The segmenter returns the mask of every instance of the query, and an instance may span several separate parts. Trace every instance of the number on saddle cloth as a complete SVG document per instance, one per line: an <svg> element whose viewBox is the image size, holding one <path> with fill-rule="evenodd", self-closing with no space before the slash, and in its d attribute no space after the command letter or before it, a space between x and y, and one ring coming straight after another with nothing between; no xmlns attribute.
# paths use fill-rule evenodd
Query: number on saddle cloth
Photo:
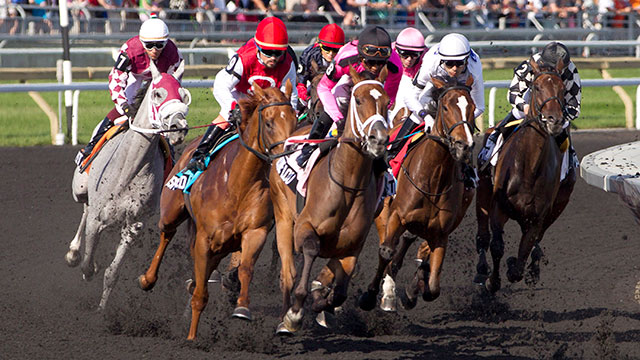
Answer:
<svg viewBox="0 0 640 360"><path fill-rule="evenodd" d="M190 194L191 187L203 171L197 171L194 173L190 170L184 168L170 179L165 186L171 190L182 190L183 193ZM228 132L221 137L221 138L205 158L205 171L210 162L218 151L231 142L239 138L238 134L234 132Z"/></svg>

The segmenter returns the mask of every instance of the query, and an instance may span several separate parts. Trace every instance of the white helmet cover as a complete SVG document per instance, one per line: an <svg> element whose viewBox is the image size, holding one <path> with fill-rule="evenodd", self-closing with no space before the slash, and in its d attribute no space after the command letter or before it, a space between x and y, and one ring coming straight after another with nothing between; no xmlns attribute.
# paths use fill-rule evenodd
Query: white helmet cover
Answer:
<svg viewBox="0 0 640 360"><path fill-rule="evenodd" d="M142 24L140 28L139 35L140 40L144 42L155 41L166 41L169 37L169 31L167 25L161 19L155 18L147 20Z"/></svg>
<svg viewBox="0 0 640 360"><path fill-rule="evenodd" d="M466 59L469 55L471 50L468 40L465 36L457 33L452 33L443 37L439 44L439 53L443 60L462 60Z"/></svg>

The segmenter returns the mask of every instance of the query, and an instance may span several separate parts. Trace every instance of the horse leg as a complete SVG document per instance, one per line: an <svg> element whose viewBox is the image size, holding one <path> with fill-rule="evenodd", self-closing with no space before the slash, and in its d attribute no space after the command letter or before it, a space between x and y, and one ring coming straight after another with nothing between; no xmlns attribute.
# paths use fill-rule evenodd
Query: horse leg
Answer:
<svg viewBox="0 0 640 360"><path fill-rule="evenodd" d="M187 340L193 340L196 338L200 316L207 304L209 296L208 291L208 280L212 272L218 265L222 257L218 254L211 254L209 235L200 229L196 235L194 246L192 251L192 255L194 264L194 278L195 286L191 300L191 305L192 315L190 327Z"/></svg>
<svg viewBox="0 0 640 360"><path fill-rule="evenodd" d="M357 256L349 256L338 260L333 258L330 262L332 266L330 267L333 269L335 285L326 298L326 302L324 307L316 318L316 322L320 325L327 328L331 328L335 326L335 309L343 304L347 297L348 285L355 271L357 262Z"/></svg>
<svg viewBox="0 0 640 360"><path fill-rule="evenodd" d="M491 224L492 240L491 238L490 248L493 266L492 270L485 283L486 289L493 293L497 292L501 288L500 269L500 263L504 253L504 248L503 231L504 225L508 220L508 216L499 208L496 203L492 208L490 220Z"/></svg>
<svg viewBox="0 0 640 360"><path fill-rule="evenodd" d="M70 267L75 267L79 264L80 260L79 254L79 250L82 243L85 238L85 232L88 214L88 206L85 202L83 205L83 212L81 220L76 234L74 238L70 243L69 250L65 256L65 260Z"/></svg>
<svg viewBox="0 0 640 360"><path fill-rule="evenodd" d="M250 301L249 296L249 287L252 279L255 263L265 244L267 235L267 229L262 228L247 231L242 237L242 244L241 259L238 268L238 275L241 286L240 292L237 301L237 305L233 312L232 317L248 320L252 320L249 308Z"/></svg>
<svg viewBox="0 0 640 360"><path fill-rule="evenodd" d="M525 225L521 227L522 229L522 237L519 245L518 258L512 257L507 258L507 264L508 268L507 275L508 280L513 283L522 280L526 261L528 259L534 245L538 243L542 236L543 232L540 225L530 227Z"/></svg>
<svg viewBox="0 0 640 360"><path fill-rule="evenodd" d="M138 222L126 226L121 229L121 238L114 258L109 267L105 270L103 284L103 291L98 310L104 310L106 307L107 301L112 290L118 278L118 269L136 235L138 234L143 227L143 223Z"/></svg>
<svg viewBox="0 0 640 360"><path fill-rule="evenodd" d="M544 220L543 231L545 231L554 223L564 210L568 203L570 199L576 180L576 173L575 169L571 169L569 173L560 186L550 213L546 216Z"/></svg>
<svg viewBox="0 0 640 360"><path fill-rule="evenodd" d="M375 307L377 300L377 296L380 290L381 281L394 254L397 241L399 236L404 232L404 228L398 215L394 213L394 215L388 218L388 222L379 216L375 221L377 227L381 242L379 247L378 258L379 263L374 277L368 286L367 291L361 295L358 301L358 305L362 310L369 311ZM395 311L395 286L392 288L388 289L386 308L390 311ZM384 210L381 215L385 214Z"/></svg>
<svg viewBox="0 0 640 360"><path fill-rule="evenodd" d="M280 319L284 319L285 315L291 306L291 295L296 275L296 270L293 252L293 219L287 214L283 212L276 201L274 201L274 213L276 220L276 238L277 248L281 263L280 276L280 286L282 294L282 310L280 314ZM282 320L278 325L276 331L277 334L290 334L293 330L287 328Z"/></svg>
<svg viewBox="0 0 640 360"><path fill-rule="evenodd" d="M528 271L525 280L526 284L530 285L534 285L539 281L540 277L540 262L544 255L538 243L536 243L533 248L530 255L531 261L528 267Z"/></svg>
<svg viewBox="0 0 640 360"><path fill-rule="evenodd" d="M307 223L297 231L295 237L301 239L302 247L304 258L304 262L300 280L294 292L295 300L292 307L288 311L284 318L284 322L286 327L295 331L299 330L302 320L304 303L308 293L310 273L313 263L318 255L320 248L319 239L311 225Z"/></svg>
<svg viewBox="0 0 640 360"><path fill-rule="evenodd" d="M428 255L430 268L429 269L429 276L422 293L423 300L428 301L432 301L438 298L440 294L440 277L442 269L442 265L445 257L448 240L448 236L445 235L441 238L431 240L428 245L429 249ZM426 268L426 266L422 268Z"/></svg>
<svg viewBox="0 0 640 360"><path fill-rule="evenodd" d="M165 252L168 244L176 233L176 231L174 230L170 232L162 232L160 236L160 242L150 265L145 274L139 275L138 282L141 289L147 291L152 290L157 280L157 274L163 258Z"/></svg>
<svg viewBox="0 0 640 360"><path fill-rule="evenodd" d="M94 260L94 252L102 232L107 227L98 220L89 222L88 220L85 226L85 251L80 265L83 275L83 279L90 282L98 269L97 265Z"/></svg>
<svg viewBox="0 0 640 360"><path fill-rule="evenodd" d="M233 252L229 263L227 269L227 273L222 276L222 284L224 288L230 292L234 297L238 297L241 287L241 283L239 278L238 269L241 263L242 259L242 251Z"/></svg>
<svg viewBox="0 0 640 360"><path fill-rule="evenodd" d="M331 285L335 278L336 265L339 266L337 259L330 259L327 265L322 268L315 280L311 282L310 290L313 299L312 310L315 312L320 312L325 307L326 299L330 291Z"/></svg>
<svg viewBox="0 0 640 360"><path fill-rule="evenodd" d="M486 257L486 253L489 249L491 234L489 230L489 211L492 197L491 176L490 167L486 167L483 171L479 173L479 179L478 190L476 196L476 217L477 221L476 248L478 255L478 262L476 266L476 272L473 282L478 285L484 285L489 275L489 266Z"/></svg>

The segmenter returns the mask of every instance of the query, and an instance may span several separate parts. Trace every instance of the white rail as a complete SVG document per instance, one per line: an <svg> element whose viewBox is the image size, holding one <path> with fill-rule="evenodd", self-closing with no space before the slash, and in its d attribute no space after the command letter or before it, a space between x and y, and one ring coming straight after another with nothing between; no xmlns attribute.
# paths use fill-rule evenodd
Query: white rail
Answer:
<svg viewBox="0 0 640 360"><path fill-rule="evenodd" d="M40 84L6 84L0 85L0 93L36 91L34 92L54 92L70 90L74 90L73 103L72 130L71 138L73 146L77 144L78 99L80 91L108 90L108 84L105 82L79 82L71 84L48 83ZM624 86L636 86L636 121L635 128L640 130L640 78L615 78L611 79L586 79L582 80L582 87ZM488 115L489 115L488 122L490 127L495 126L495 99L498 88L508 88L510 84L510 80L490 80L484 82L485 88L489 88ZM182 85L188 88L212 88L213 84L213 80L183 80Z"/></svg>

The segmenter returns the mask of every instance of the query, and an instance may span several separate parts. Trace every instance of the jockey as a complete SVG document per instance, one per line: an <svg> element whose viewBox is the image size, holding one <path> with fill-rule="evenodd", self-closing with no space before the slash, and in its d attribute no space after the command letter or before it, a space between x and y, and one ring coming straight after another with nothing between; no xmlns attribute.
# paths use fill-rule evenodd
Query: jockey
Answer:
<svg viewBox="0 0 640 360"><path fill-rule="evenodd" d="M395 142L389 150L387 158L392 159L401 149L407 139L402 139L416 126L424 121L426 131L433 126L437 108L436 102L432 97L434 86L430 80L435 76L454 77L460 82L465 82L470 76L474 77L470 94L475 104L474 119L481 115L484 111L484 88L482 66L479 56L472 50L466 37L457 33L452 33L443 37L439 44L433 47L424 55L420 69L414 79L410 90L405 93L403 100L413 114L408 118L412 121L405 121L396 138L404 140ZM465 171L465 187L475 187L475 171L468 165Z"/></svg>
<svg viewBox="0 0 640 360"><path fill-rule="evenodd" d="M311 67L311 60L315 61L320 68L327 68L339 50L344 45L345 39L345 35L343 30L336 24L328 24L323 27L320 32L316 42L305 49L300 57L300 62L298 68L297 80L298 82L297 87L299 99L299 107L305 107L309 96L307 93L308 82L311 81L310 75Z"/></svg>
<svg viewBox="0 0 640 360"><path fill-rule="evenodd" d="M393 112L394 115L398 111L405 106L404 99L405 93L411 90L413 79L418 72L421 66L423 57L427 49L425 43L425 39L421 32L415 28L411 27L407 27L399 33L394 46L395 50L401 58L403 68L403 72Z"/></svg>
<svg viewBox="0 0 640 360"><path fill-rule="evenodd" d="M319 83L317 89L319 98L323 105L324 110L314 122L309 134L309 139L320 139L324 138L334 122L339 126L344 125L343 120L346 115L350 99L352 84L349 71L351 66L359 73L366 73L376 78L386 65L388 72L384 87L390 98L390 107L393 107L402 75L401 69L402 65L400 58L392 49L390 36L385 29L379 26L368 26L359 35L358 39L347 43L340 49ZM314 148L306 143L297 161L299 166L304 167Z"/></svg>
<svg viewBox="0 0 640 360"><path fill-rule="evenodd" d="M536 62L556 67L559 60L563 60L564 68L560 74L565 86L565 130L558 140L560 144L569 135L567 129L571 121L576 119L580 115L581 95L581 81L577 68L570 58L569 52L565 45L554 41L546 45L541 52L535 54L530 58L524 61L514 69L514 75L507 96L509 102L513 108L488 137L485 145L478 155L479 164L486 162L490 157L500 134L504 132L505 125L515 120L523 119L529 111L530 88L534 78L530 63L532 59ZM570 145L572 165L576 164L575 152Z"/></svg>
<svg viewBox="0 0 640 360"><path fill-rule="evenodd" d="M123 44L114 66L109 75L109 91L115 106L95 129L91 139L84 149L80 150L75 160L78 165L90 154L94 146L114 123L123 124L130 117L135 117L135 111L132 106L135 97L143 82L152 78L149 62L153 61L159 71L171 74L180 82L183 74L183 58L175 43L170 40L168 27L163 21L157 18L153 18L146 21L141 25L138 36L133 37Z"/></svg>
<svg viewBox="0 0 640 360"><path fill-rule="evenodd" d="M202 138L187 167L192 172L205 169L205 157L220 137L237 122L241 120L240 108L236 103L252 92L251 87L254 82L262 88L273 87L279 88L284 92L286 83L289 79L292 85L296 85L296 77L297 59L294 52L288 45L288 34L285 24L279 19L275 17L267 17L259 23L254 37L245 43L229 61L227 66L217 74L214 83L213 94L221 109L219 115L211 122L215 125L209 127ZM295 86L291 98L292 107L296 108L298 97Z"/></svg>

